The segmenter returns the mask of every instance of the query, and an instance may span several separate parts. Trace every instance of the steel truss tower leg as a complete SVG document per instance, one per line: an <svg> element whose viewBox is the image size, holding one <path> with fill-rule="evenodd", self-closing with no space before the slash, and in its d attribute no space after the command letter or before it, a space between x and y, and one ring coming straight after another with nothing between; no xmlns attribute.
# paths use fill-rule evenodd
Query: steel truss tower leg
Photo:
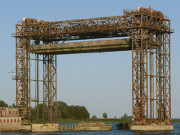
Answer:
<svg viewBox="0 0 180 135"><path fill-rule="evenodd" d="M132 32L132 116L136 124L147 124L152 122L170 124L171 122L171 79L170 70L171 72L170 65L170 33L162 33L154 34L145 29L133 29ZM154 54L156 54L156 72L154 75L154 58ZM166 21L166 25L169 25L170 29L170 23ZM154 97L154 90L156 90L156 97ZM154 101L156 101L156 110L154 104ZM155 77L156 79L156 86L154 82ZM155 112L156 111L156 122L155 119ZM150 118L148 114L148 113L150 113ZM150 103L150 105L147 104Z"/></svg>
<svg viewBox="0 0 180 135"><path fill-rule="evenodd" d="M43 55L43 114L44 120L47 120L51 122L54 120L56 120L57 114L57 56L55 55Z"/></svg>
<svg viewBox="0 0 180 135"><path fill-rule="evenodd" d="M157 73L156 82L157 87L156 92L156 99L157 97L156 104L156 116L159 122L165 122L165 124L170 124L171 122L171 76L170 71L171 73L170 53L170 33L162 33L158 35L157 36L157 41L158 39L160 44L156 51L156 75ZM164 23L166 24L169 28L170 30L170 21Z"/></svg>
<svg viewBox="0 0 180 135"><path fill-rule="evenodd" d="M16 106L19 108L20 112L20 116L30 119L30 112L31 98L30 91L31 87L30 74L30 55L29 51L30 39L26 38L16 38Z"/></svg>
<svg viewBox="0 0 180 135"><path fill-rule="evenodd" d="M147 39L148 33L148 31L143 29L134 29L132 32L132 116L136 123L139 124L145 124L147 123L148 115L148 52L149 44Z"/></svg>

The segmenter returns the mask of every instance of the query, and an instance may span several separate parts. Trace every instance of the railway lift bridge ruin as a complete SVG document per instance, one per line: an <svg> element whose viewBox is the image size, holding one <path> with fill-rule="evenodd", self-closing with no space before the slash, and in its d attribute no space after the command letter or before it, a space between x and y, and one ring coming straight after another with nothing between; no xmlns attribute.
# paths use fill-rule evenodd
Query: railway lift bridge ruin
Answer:
<svg viewBox="0 0 180 135"><path fill-rule="evenodd" d="M38 109L39 99L39 82L42 81L43 85L43 116L45 120L51 121L55 121L57 117L57 55L83 53L120 51L132 50L132 117L135 124L144 125L152 123L163 123L167 125L171 123L171 70L170 47L170 35L173 31L170 26L171 24L169 19L162 12L147 8L140 7L135 10L123 10L123 16L116 16L96 18L73 20L51 22L28 18L24 18L20 24L16 24L16 32L14 36L16 39L16 106L20 109L20 113L24 118L31 119L31 111L30 113L31 102L35 102ZM35 100L31 100L31 54L35 54L36 78L35 80L36 84L36 95ZM109 38L111 37L127 37L126 39L122 38L118 39L102 40L98 41L66 42L64 41L69 41L104 38ZM43 62L43 80L39 80L39 62ZM39 113L37 108L37 114Z"/></svg>

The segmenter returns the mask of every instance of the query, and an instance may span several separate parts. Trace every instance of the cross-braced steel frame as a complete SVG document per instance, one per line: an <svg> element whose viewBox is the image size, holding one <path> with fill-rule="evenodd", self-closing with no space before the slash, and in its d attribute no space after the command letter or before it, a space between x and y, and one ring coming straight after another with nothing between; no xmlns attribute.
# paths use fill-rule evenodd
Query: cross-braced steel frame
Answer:
<svg viewBox="0 0 180 135"><path fill-rule="evenodd" d="M57 110L56 106L57 107L56 103L57 101L57 67L56 56L52 55L43 55L43 114L44 120L54 121L52 120L56 119Z"/></svg>
<svg viewBox="0 0 180 135"><path fill-rule="evenodd" d="M124 15L120 16L106 17L74 20L60 21L55 22L39 21L35 19L25 18L22 23L16 25L16 101L16 105L20 108L22 116L29 116L30 112L30 58L30 53L29 48L33 45L49 44L61 42L67 40L75 40L112 37L130 37L131 41L132 59L132 117L135 124L162 123L167 124L171 124L171 71L170 48L170 34L173 32L170 27L170 21L162 12L153 10L150 8L142 8L142 7L135 10L124 10ZM52 52L49 54L47 53L43 54L43 97L44 119L51 121L56 118L56 113L57 91L57 79L56 56ZM37 67L37 71L39 71L39 67ZM39 82L37 78L37 84Z"/></svg>
<svg viewBox="0 0 180 135"><path fill-rule="evenodd" d="M30 118L30 108L31 102L30 98L31 96L30 89L31 85L30 76L30 56L29 47L30 39L28 38L16 38L16 106L18 106L20 111L20 115L25 117L26 118ZM16 30L18 29L16 26Z"/></svg>
<svg viewBox="0 0 180 135"><path fill-rule="evenodd" d="M157 117L160 122L162 121L168 124L171 122L171 69L170 50L170 33L160 33L157 37L160 42L160 46L156 49L156 83L157 87L156 92L156 99L157 97L156 104L156 112ZM170 21L165 21L164 24L165 25L170 29Z"/></svg>

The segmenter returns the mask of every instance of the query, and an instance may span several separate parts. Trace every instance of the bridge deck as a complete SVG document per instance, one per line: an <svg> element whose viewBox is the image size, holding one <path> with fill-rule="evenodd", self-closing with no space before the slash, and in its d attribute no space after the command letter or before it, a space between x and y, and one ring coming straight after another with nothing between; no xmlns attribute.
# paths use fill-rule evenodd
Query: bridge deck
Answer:
<svg viewBox="0 0 180 135"><path fill-rule="evenodd" d="M107 52L118 51L122 51L131 50L130 39L114 39L112 40L107 40L91 41L77 42L73 42L57 44L51 44L33 45L30 49L31 53L42 54L70 54L83 53L100 52Z"/></svg>

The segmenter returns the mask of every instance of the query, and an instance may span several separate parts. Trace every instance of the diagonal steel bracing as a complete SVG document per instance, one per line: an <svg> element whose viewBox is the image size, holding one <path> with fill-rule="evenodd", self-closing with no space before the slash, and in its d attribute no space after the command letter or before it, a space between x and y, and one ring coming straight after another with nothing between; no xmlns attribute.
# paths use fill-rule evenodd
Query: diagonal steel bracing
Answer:
<svg viewBox="0 0 180 135"><path fill-rule="evenodd" d="M16 106L19 108L20 112L20 116L22 116L26 118L30 118L30 107L31 103L30 96L31 98L30 92L31 88L30 73L30 54L29 50L30 40L29 38L16 38Z"/></svg>
<svg viewBox="0 0 180 135"><path fill-rule="evenodd" d="M170 55L170 33L161 33L157 35L157 39L159 40L159 46L156 50L156 83L157 87L156 92L156 99L157 97L156 104L156 118L161 122L165 122L166 124L170 124L171 122L171 77L170 73L171 71L170 66L171 68ZM170 21L165 21L164 23L170 30Z"/></svg>
<svg viewBox="0 0 180 135"><path fill-rule="evenodd" d="M51 121L56 120L57 115L56 117L57 110L56 105L57 107L56 101L57 103L57 71L56 56L54 55L43 55L43 114L44 120L46 120Z"/></svg>

